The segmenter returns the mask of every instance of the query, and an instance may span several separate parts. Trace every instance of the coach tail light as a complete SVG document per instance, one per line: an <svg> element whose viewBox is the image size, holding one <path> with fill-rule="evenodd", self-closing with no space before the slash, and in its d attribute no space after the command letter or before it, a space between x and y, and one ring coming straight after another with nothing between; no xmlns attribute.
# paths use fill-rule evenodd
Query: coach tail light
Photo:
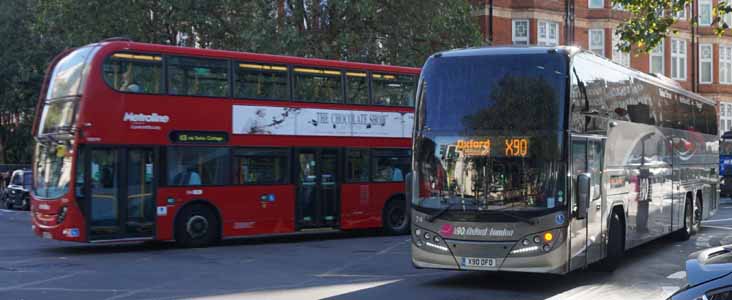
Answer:
<svg viewBox="0 0 732 300"><path fill-rule="evenodd" d="M510 252L510 257L520 257L540 255L547 253L559 246L564 240L564 236L560 228L533 234L526 236L519 240Z"/></svg>

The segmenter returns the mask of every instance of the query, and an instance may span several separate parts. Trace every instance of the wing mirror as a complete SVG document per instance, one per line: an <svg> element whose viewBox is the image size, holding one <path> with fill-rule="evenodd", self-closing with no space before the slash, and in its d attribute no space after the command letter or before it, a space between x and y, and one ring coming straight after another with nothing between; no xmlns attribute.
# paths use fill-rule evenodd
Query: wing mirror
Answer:
<svg viewBox="0 0 732 300"><path fill-rule="evenodd" d="M588 208L590 203L591 193L591 175L587 173L577 175L577 205L578 209L576 213L576 219L585 219L588 214Z"/></svg>

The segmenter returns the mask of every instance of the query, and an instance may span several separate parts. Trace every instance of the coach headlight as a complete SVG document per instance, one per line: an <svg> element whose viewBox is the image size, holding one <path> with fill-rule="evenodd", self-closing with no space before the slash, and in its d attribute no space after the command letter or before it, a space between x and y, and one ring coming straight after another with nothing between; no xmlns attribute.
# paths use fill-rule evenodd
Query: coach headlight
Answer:
<svg viewBox="0 0 732 300"><path fill-rule="evenodd" d="M521 257L541 255L550 252L564 241L564 236L561 229L552 229L554 230L545 231L525 236L516 243L514 247L510 252L510 257Z"/></svg>
<svg viewBox="0 0 732 300"><path fill-rule="evenodd" d="M449 249L444 241L439 235L429 231L420 228L416 228L413 233L412 238L413 243L418 247L432 252L443 253L449 253Z"/></svg>

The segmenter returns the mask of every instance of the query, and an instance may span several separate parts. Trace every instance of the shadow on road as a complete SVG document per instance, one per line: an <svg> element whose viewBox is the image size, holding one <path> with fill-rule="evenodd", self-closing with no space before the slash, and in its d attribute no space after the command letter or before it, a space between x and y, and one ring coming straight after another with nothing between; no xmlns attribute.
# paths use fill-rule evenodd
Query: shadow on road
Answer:
<svg viewBox="0 0 732 300"><path fill-rule="evenodd" d="M239 238L223 240L216 244L209 246L209 248L230 247L272 244L300 243L305 242L359 238L376 237L382 237L385 235L379 230L357 230L355 231L321 232L319 233L304 233L281 235L250 237ZM47 251L57 255L75 255L96 254L125 253L172 250L177 249L184 249L171 242L148 241L150 242L135 242L103 244L69 244L72 246L55 247L44 249Z"/></svg>

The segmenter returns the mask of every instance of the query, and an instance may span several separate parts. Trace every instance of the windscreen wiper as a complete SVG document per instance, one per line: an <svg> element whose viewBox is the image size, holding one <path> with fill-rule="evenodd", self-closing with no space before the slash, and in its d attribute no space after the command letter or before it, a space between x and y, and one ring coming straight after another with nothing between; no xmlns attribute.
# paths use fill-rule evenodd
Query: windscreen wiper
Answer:
<svg viewBox="0 0 732 300"><path fill-rule="evenodd" d="M427 218L427 221L431 223L456 205L460 204L464 204L466 202L465 198L455 202L451 202L445 207L435 213L431 215ZM477 200L471 199L473 204L474 204L478 201Z"/></svg>
<svg viewBox="0 0 732 300"><path fill-rule="evenodd" d="M526 223L530 225L535 225L535 223L533 220L517 215L507 212L503 210L487 210L483 212L493 213L497 213L506 216L511 217L515 219Z"/></svg>

